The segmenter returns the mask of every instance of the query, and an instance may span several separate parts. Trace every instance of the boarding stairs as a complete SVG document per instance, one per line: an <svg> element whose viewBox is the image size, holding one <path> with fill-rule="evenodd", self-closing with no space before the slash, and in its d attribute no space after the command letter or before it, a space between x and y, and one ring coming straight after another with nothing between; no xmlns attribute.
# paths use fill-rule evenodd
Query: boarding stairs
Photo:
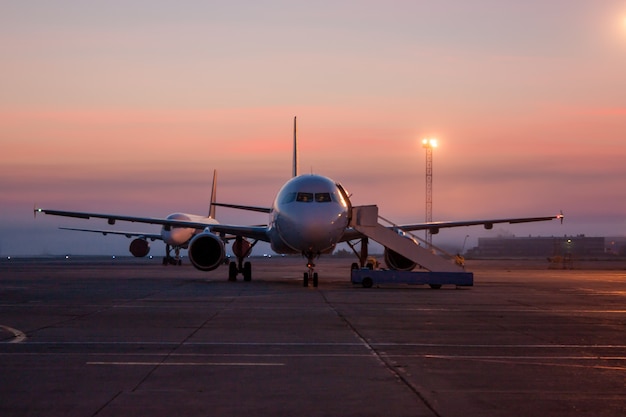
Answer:
<svg viewBox="0 0 626 417"><path fill-rule="evenodd" d="M442 256L437 255L430 249L425 248L416 242L417 237L413 235L409 236L400 234L402 231L394 225L388 227L380 223L378 219L388 220L381 218L378 214L378 207L375 205L353 206L350 226L367 237L409 259L424 268L432 272L464 272L463 266L456 263L451 259L447 259Z"/></svg>

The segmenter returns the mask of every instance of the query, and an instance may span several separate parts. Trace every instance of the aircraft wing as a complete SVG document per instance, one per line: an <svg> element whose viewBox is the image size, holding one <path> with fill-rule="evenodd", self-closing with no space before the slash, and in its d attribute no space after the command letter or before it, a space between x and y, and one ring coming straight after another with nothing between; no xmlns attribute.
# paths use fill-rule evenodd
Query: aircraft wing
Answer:
<svg viewBox="0 0 626 417"><path fill-rule="evenodd" d="M77 228L59 227L59 229L65 230L85 232L89 232L100 233L106 236L106 235L110 234L115 235L122 235L128 238L137 237L142 238L149 239L153 241L158 240L162 240L162 236L160 234L148 233L133 232L125 231L103 230L99 229L85 229Z"/></svg>
<svg viewBox="0 0 626 417"><path fill-rule="evenodd" d="M51 215L84 219L97 218L107 219L108 224L112 225L119 221L124 221L148 224L156 224L168 227L176 227L193 228L201 230L208 228L211 231L223 235L234 235L264 241L270 241L267 232L267 227L263 225L255 226L246 226L219 224L213 220L210 222L202 222L159 218L130 216L114 214L84 212L80 212L35 208L35 214L40 213ZM96 230L100 233L113 233L102 230ZM120 232L116 234L122 234L127 235L127 232ZM147 236L144 234L137 233L137 236ZM92 231L89 228L82 231Z"/></svg>
<svg viewBox="0 0 626 417"><path fill-rule="evenodd" d="M85 219L96 218L106 219L109 225L114 225L116 221L124 221L151 224L156 224L173 227L182 227L200 229L212 226L215 223L209 222L199 222L171 219L131 216L112 214L68 211L37 208L34 210L35 214L40 213L59 216Z"/></svg>
<svg viewBox="0 0 626 417"><path fill-rule="evenodd" d="M467 226L482 225L487 229L492 229L494 224L508 223L513 224L544 221L548 221L556 219L563 221L564 215L561 213L557 215L536 217L516 218L489 219L483 220L455 221L446 221L398 225L395 228L405 231L430 230L432 234L437 234L441 228L450 228ZM357 239L363 237L359 232L349 227L343 237L342 241ZM392 230L395 226L389 226Z"/></svg>
<svg viewBox="0 0 626 417"><path fill-rule="evenodd" d="M494 224L506 223L513 224L533 222L546 221L557 219L563 221L564 216L562 213L557 215L537 217L515 218L494 219L462 221L450 221L434 222L413 224L403 225L399 225L398 228L404 231L427 230L434 234L438 233L439 229L446 228L460 227L464 226L483 225L487 229L492 229Z"/></svg>
<svg viewBox="0 0 626 417"><path fill-rule="evenodd" d="M267 233L267 226L263 225L255 226L245 226L221 224L217 224L210 226L210 230L221 235L228 235L239 236L262 241L268 242L270 241L269 237Z"/></svg>

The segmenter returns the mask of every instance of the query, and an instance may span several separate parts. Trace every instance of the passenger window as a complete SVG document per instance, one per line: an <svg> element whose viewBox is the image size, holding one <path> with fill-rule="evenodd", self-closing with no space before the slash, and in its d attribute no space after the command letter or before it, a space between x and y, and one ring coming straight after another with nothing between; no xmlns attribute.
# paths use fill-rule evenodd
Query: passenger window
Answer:
<svg viewBox="0 0 626 417"><path fill-rule="evenodd" d="M313 200L313 193L299 192L297 194L296 201L301 202L312 202Z"/></svg>
<svg viewBox="0 0 626 417"><path fill-rule="evenodd" d="M331 202L331 197L330 193L316 193L315 196L315 201L318 202Z"/></svg>

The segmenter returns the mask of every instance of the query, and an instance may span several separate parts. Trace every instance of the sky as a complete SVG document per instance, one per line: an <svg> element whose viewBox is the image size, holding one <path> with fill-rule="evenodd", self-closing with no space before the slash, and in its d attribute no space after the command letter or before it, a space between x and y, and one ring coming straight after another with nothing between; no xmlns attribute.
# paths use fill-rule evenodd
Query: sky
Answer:
<svg viewBox="0 0 626 417"><path fill-rule="evenodd" d="M128 239L57 230L57 226L106 228L106 222L33 215L33 205L48 208L164 217L172 212L207 213L212 172L218 170L218 201L270 207L278 188L291 176L292 122L297 115L301 171L326 175L345 185L354 204L377 204L381 215L398 223L422 222L425 217L425 155L421 138L436 137L440 145L433 153L433 220L459 220L565 214L565 222L497 226L491 232L478 227L442 231L433 241L474 244L477 238L505 234L555 236L570 235L609 236L626 234L626 0L552 0L520 2L516 0L370 1L105 1L4 1L0 13L0 256L78 253L127 253ZM266 215L219 209L217 216L222 223L266 224ZM157 226L118 223L115 229L157 232Z"/></svg>

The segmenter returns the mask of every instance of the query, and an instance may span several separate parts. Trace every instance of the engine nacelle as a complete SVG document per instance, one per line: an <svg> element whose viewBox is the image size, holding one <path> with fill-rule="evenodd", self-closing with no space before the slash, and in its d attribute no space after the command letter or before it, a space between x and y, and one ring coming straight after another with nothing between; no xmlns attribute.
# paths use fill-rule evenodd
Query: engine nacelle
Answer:
<svg viewBox="0 0 626 417"><path fill-rule="evenodd" d="M130 245L129 250L133 256L138 257L144 257L148 254L150 250L150 246L148 241L141 238L137 238L132 241Z"/></svg>
<svg viewBox="0 0 626 417"><path fill-rule="evenodd" d="M394 251L385 247L384 253L384 257L386 265L391 269L402 271L410 271L414 269L417 265L417 263ZM397 232L399 236L411 240L415 245L419 245L419 242L409 234L405 233L404 231L398 230Z"/></svg>
<svg viewBox="0 0 626 417"><path fill-rule="evenodd" d="M193 266L202 271L210 271L215 269L222 264L225 257L224 243L219 237L212 233L208 232L203 232L193 237L189 243L188 250L188 255Z"/></svg>
<svg viewBox="0 0 626 417"><path fill-rule="evenodd" d="M384 253L384 259L387 266L391 269L402 271L410 271L414 269L417 265L417 263L390 249L385 248Z"/></svg>

